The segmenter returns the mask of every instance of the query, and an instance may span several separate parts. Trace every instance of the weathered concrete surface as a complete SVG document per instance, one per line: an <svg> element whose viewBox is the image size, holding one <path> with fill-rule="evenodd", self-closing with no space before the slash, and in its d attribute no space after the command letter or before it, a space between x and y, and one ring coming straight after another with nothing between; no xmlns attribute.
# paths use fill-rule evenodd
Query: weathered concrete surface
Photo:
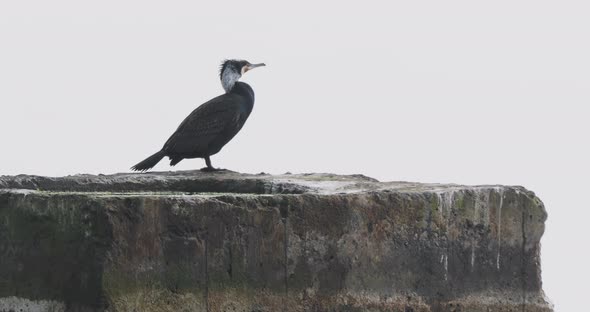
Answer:
<svg viewBox="0 0 590 312"><path fill-rule="evenodd" d="M381 183L363 176L309 175L246 175L229 172L205 173L191 171L171 173L92 175L53 178L26 176L0 177L0 311L378 311L553 311L544 298L541 285L539 244L547 214L542 203L533 193L521 187L440 185L399 182Z"/></svg>

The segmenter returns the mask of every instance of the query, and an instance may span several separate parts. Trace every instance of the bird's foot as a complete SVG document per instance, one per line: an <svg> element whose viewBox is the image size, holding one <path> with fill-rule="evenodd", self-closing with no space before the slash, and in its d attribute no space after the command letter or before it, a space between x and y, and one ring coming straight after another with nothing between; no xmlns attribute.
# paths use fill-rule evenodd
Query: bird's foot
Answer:
<svg viewBox="0 0 590 312"><path fill-rule="evenodd" d="M215 172L225 170L223 169L216 168L210 167L203 167L205 168L201 168L200 171L205 172Z"/></svg>

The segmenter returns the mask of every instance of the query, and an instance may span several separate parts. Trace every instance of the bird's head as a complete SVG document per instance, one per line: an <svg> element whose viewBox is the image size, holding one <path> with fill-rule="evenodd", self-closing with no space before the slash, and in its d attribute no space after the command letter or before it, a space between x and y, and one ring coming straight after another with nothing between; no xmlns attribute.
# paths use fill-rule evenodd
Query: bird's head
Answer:
<svg viewBox="0 0 590 312"><path fill-rule="evenodd" d="M220 70L220 76L221 82L223 87L226 92L230 92L235 84L243 74L250 70L258 67L265 66L265 63L253 64L244 60L225 60L222 64Z"/></svg>

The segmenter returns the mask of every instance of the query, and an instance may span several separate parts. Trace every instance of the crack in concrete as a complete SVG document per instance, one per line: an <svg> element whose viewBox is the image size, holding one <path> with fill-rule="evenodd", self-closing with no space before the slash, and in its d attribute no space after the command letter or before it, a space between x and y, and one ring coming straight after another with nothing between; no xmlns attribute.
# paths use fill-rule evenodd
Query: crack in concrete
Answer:
<svg viewBox="0 0 590 312"><path fill-rule="evenodd" d="M499 206L498 205L497 228L497 234L498 248L496 262L496 266L498 270L500 270L500 266L501 246L501 234L502 214L503 202L504 192L502 188L499 188L498 191L500 199Z"/></svg>

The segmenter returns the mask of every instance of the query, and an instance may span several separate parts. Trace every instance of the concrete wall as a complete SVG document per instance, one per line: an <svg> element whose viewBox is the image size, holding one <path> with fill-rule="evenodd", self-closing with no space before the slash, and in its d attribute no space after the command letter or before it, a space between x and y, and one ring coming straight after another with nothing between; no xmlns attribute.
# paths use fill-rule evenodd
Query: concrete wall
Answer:
<svg viewBox="0 0 590 312"><path fill-rule="evenodd" d="M228 172L207 173L179 172L171 173L51 178L24 176L0 177L0 311L134 311L513 311L553 311L543 296L540 274L539 242L544 230L545 210L540 200L522 187L442 185L394 182L380 183L362 176L308 175L244 175Z"/></svg>

